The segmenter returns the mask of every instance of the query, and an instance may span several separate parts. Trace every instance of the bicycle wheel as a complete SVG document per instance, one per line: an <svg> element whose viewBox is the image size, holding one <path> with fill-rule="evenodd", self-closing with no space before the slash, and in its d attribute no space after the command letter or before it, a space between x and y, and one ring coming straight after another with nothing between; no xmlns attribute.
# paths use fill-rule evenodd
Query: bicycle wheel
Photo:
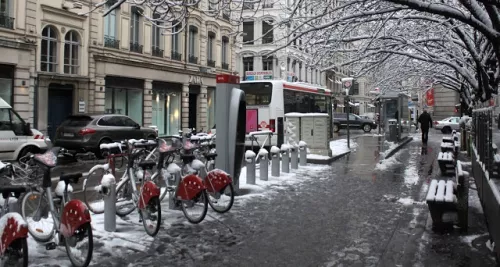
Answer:
<svg viewBox="0 0 500 267"><path fill-rule="evenodd" d="M104 211L104 195L102 191L101 185L100 185L102 178L106 172L105 168L98 168L89 173L85 180L83 184L84 202L91 212L95 214L102 214Z"/></svg>
<svg viewBox="0 0 500 267"><path fill-rule="evenodd" d="M208 208L208 204L206 190L202 190L199 195L192 200L180 200L181 208L186 218L187 218L190 223L197 224L201 222L205 217L207 213ZM197 216L195 211L193 216L189 213L192 211L195 210L199 212Z"/></svg>
<svg viewBox="0 0 500 267"><path fill-rule="evenodd" d="M30 191L23 196L21 204L21 214L24 219L28 225L28 230L31 235L36 241L41 242L46 242L50 240L53 236L56 227L50 211L50 207L46 195L36 191Z"/></svg>
<svg viewBox="0 0 500 267"><path fill-rule="evenodd" d="M159 196L160 203L164 199L168 192L167 183L164 178L162 174L158 172L155 172L151 178L151 179L160 189L160 198Z"/></svg>
<svg viewBox="0 0 500 267"><path fill-rule="evenodd" d="M93 237L92 228L90 223L85 223L76 230L71 237L65 238L65 242L66 251L71 262L73 266L81 267L85 267L89 265L92 258L93 248ZM81 247L86 247L86 249L82 250Z"/></svg>
<svg viewBox="0 0 500 267"><path fill-rule="evenodd" d="M230 210L233 205L234 201L234 188L232 184L233 183L230 183L223 188L220 192L207 192L208 196L208 202L212 209L217 212L220 213L224 213Z"/></svg>
<svg viewBox="0 0 500 267"><path fill-rule="evenodd" d="M160 201L158 197L153 197L155 198L151 198L145 208L141 209L140 212L145 230L147 234L153 237L157 234L160 228L161 224L161 212Z"/></svg>
<svg viewBox="0 0 500 267"><path fill-rule="evenodd" d="M123 181L118 184L116 191L116 214L121 217L129 215L133 211L134 211L136 207L135 202L133 198L134 193L130 179L128 179L128 176L125 176Z"/></svg>
<svg viewBox="0 0 500 267"><path fill-rule="evenodd" d="M12 242L5 252L3 259L0 259L0 266L11 267L28 267L28 251L27 238L22 238L16 240Z"/></svg>

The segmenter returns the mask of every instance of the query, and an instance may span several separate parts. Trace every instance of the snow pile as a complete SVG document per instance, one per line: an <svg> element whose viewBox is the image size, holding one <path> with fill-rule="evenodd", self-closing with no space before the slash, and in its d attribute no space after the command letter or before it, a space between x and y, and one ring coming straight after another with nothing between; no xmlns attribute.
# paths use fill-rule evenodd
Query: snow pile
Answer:
<svg viewBox="0 0 500 267"><path fill-rule="evenodd" d="M391 157L387 159L384 159L378 163L377 164L375 167L375 170L379 170L381 171L386 170L392 166L393 166L396 164L400 163L397 159L401 154L402 151L399 151L396 153Z"/></svg>
<svg viewBox="0 0 500 267"><path fill-rule="evenodd" d="M256 154L251 150L247 150L245 153L245 158L246 162L251 163L254 158L255 160Z"/></svg>
<svg viewBox="0 0 500 267"><path fill-rule="evenodd" d="M333 157L349 152L350 150L347 146L347 139L338 139L340 140L335 140L330 142L330 149L332 152L332 157ZM357 147L357 143L355 141L351 140L350 143L350 148L352 149Z"/></svg>
<svg viewBox="0 0 500 267"><path fill-rule="evenodd" d="M167 172L172 173L182 172L181 171L181 166L180 168L177 164L173 163L170 163L167 168Z"/></svg>
<svg viewBox="0 0 500 267"><path fill-rule="evenodd" d="M296 126L290 121L287 120L286 123L287 143L292 145L297 143L296 139L297 137L295 133L293 132L296 130Z"/></svg>
<svg viewBox="0 0 500 267"><path fill-rule="evenodd" d="M307 145L307 143L306 142L301 140L300 142L299 140L299 147L306 147Z"/></svg>
<svg viewBox="0 0 500 267"><path fill-rule="evenodd" d="M268 151L265 149L261 148L259 151L258 155L261 156L267 156L268 155Z"/></svg>
<svg viewBox="0 0 500 267"><path fill-rule="evenodd" d="M111 187L112 185L116 183L115 177L111 174L106 174L102 177L101 182L101 186L107 187Z"/></svg>
<svg viewBox="0 0 500 267"><path fill-rule="evenodd" d="M331 157L322 155L312 154L307 154L307 159L323 160L327 160L332 158Z"/></svg>
<svg viewBox="0 0 500 267"><path fill-rule="evenodd" d="M284 152L288 152L290 150L290 146L286 144L282 144L281 147L281 151Z"/></svg>
<svg viewBox="0 0 500 267"><path fill-rule="evenodd" d="M205 164L201 161L196 159L194 159L191 164L191 167L196 170L200 170L204 168L205 168Z"/></svg>
<svg viewBox="0 0 500 267"><path fill-rule="evenodd" d="M59 196L63 196L64 194L65 187L66 185L64 181L59 181L57 185L55 190L55 194ZM69 193L73 192L73 189L70 183L69 185L68 183L67 188L67 192Z"/></svg>
<svg viewBox="0 0 500 267"><path fill-rule="evenodd" d="M278 154L280 153L280 149L276 146L272 146L270 150L271 153L274 154Z"/></svg>
<svg viewBox="0 0 500 267"><path fill-rule="evenodd" d="M419 176L416 164L417 164L417 158L418 154L416 153L412 153L412 155L409 161L409 166L405 169L404 174L404 183L405 183L407 187L411 187L413 185L417 185L419 178Z"/></svg>

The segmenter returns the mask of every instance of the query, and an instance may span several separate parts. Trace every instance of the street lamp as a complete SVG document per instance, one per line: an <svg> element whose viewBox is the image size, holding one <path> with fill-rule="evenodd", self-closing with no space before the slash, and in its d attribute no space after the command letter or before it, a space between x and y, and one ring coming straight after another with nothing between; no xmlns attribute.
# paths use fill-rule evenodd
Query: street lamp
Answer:
<svg viewBox="0 0 500 267"><path fill-rule="evenodd" d="M347 122L347 145L349 149L350 147L350 141L349 122L350 109L349 92L350 87L351 89L353 79L352 77L348 77L346 78L342 78L341 81L345 90L346 94L344 102L346 108Z"/></svg>

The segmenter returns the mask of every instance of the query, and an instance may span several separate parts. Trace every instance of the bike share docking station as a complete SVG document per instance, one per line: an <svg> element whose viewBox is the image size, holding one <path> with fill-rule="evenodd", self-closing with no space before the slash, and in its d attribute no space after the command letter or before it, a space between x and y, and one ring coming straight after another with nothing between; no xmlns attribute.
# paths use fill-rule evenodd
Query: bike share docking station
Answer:
<svg viewBox="0 0 500 267"><path fill-rule="evenodd" d="M238 76L223 74L216 75L216 105L215 109L216 135L216 145L217 157L215 161L217 169L223 170L229 173L233 180L233 185L237 196L239 192L239 177L245 149L246 111L246 105L245 94L239 87L240 80Z"/></svg>

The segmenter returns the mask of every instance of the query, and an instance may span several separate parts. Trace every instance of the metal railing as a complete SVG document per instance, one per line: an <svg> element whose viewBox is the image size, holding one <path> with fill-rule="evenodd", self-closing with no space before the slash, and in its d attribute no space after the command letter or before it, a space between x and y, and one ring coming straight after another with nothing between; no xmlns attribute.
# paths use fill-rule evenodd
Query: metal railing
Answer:
<svg viewBox="0 0 500 267"><path fill-rule="evenodd" d="M130 51L133 52L139 53L143 53L143 45L140 44L136 42L130 42Z"/></svg>
<svg viewBox="0 0 500 267"><path fill-rule="evenodd" d="M188 61L189 63L198 64L198 57L197 57L193 55L189 55Z"/></svg>
<svg viewBox="0 0 500 267"><path fill-rule="evenodd" d="M105 36L104 39L104 47L118 49L120 48L120 40L117 40L113 37Z"/></svg>
<svg viewBox="0 0 500 267"><path fill-rule="evenodd" d="M213 60L207 60L207 66L214 67L215 67L216 62Z"/></svg>
<svg viewBox="0 0 500 267"><path fill-rule="evenodd" d="M14 29L14 23L15 19L12 17L5 15L7 14L1 14L0 12L0 27L10 29Z"/></svg>
<svg viewBox="0 0 500 267"><path fill-rule="evenodd" d="M227 63L222 63L222 69L227 70L229 70L229 64Z"/></svg>
<svg viewBox="0 0 500 267"><path fill-rule="evenodd" d="M182 59L182 54L177 52L178 51L171 51L171 56L172 60L174 60L181 61Z"/></svg>
<svg viewBox="0 0 500 267"><path fill-rule="evenodd" d="M158 48L160 47L152 46L152 56L159 57L163 57L164 51L165 50Z"/></svg>
<svg viewBox="0 0 500 267"><path fill-rule="evenodd" d="M230 19L230 15L226 13L223 12L222 14L222 18L225 20L229 21Z"/></svg>

